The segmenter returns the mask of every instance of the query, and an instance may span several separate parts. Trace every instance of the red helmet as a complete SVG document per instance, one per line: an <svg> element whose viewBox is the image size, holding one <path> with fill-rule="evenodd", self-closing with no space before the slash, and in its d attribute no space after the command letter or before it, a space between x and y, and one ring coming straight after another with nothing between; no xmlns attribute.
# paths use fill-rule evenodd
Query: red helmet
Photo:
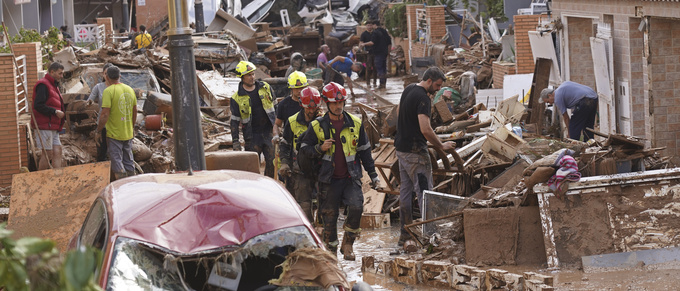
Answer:
<svg viewBox="0 0 680 291"><path fill-rule="evenodd" d="M302 107L307 108L316 108L320 105L321 101L321 96L319 92L316 88L310 87L305 87L300 93L300 100Z"/></svg>
<svg viewBox="0 0 680 291"><path fill-rule="evenodd" d="M336 82L331 82L323 87L323 97L325 102L335 103L336 102L341 102L347 99L347 93L344 87Z"/></svg>

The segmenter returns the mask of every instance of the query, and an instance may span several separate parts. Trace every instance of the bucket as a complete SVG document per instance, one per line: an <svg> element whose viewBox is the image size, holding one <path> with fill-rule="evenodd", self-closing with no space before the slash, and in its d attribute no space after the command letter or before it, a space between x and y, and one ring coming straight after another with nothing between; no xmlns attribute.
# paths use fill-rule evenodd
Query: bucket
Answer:
<svg viewBox="0 0 680 291"><path fill-rule="evenodd" d="M314 69L308 71L304 74L306 75L308 79L322 79L322 69L318 68L314 68Z"/></svg>
<svg viewBox="0 0 680 291"><path fill-rule="evenodd" d="M164 114L156 114L154 115L147 115L145 118L145 128L148 130L159 130L163 127L164 123Z"/></svg>

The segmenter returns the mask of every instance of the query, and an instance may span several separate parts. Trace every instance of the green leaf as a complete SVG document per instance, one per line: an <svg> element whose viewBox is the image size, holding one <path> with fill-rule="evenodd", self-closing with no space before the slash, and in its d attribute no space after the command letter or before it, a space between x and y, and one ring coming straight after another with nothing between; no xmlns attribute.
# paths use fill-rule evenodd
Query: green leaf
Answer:
<svg viewBox="0 0 680 291"><path fill-rule="evenodd" d="M8 282L7 286L8 290L29 290L27 283L27 275L25 267L19 262L15 261L7 262L8 266L7 270L10 278L9 279L13 282Z"/></svg>
<svg viewBox="0 0 680 291"><path fill-rule="evenodd" d="M0 223L0 239L9 238L13 232L14 231L6 229L6 223L2 223L1 225Z"/></svg>
<svg viewBox="0 0 680 291"><path fill-rule="evenodd" d="M80 248L80 249L70 252L67 256L64 266L64 274L68 284L77 290L80 290L87 285L94 273L96 265L96 253L90 249Z"/></svg>
<svg viewBox="0 0 680 291"><path fill-rule="evenodd" d="M45 252L51 252L57 244L53 241L48 239L37 238L33 237L24 237L17 240L16 245L16 252L20 253L24 256L28 256Z"/></svg>

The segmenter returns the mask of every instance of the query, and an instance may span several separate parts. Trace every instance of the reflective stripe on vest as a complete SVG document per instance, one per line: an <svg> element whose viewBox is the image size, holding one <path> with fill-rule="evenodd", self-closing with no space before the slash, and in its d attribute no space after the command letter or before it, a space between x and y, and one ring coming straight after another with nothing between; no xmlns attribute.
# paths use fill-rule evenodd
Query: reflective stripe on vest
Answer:
<svg viewBox="0 0 680 291"><path fill-rule="evenodd" d="M240 121L244 124L249 123L251 120L252 109L250 105L250 99L249 95L238 95L238 91L231 97L235 100L239 107L240 117L232 115L231 119L233 120ZM268 83L263 83L264 85L258 90L258 94L261 98L264 109L271 121L271 116L275 116L275 109L273 105L272 98L270 91L270 87Z"/></svg>
<svg viewBox="0 0 680 291"><path fill-rule="evenodd" d="M352 127L344 127L340 133L340 137L342 144L346 162L354 162L357 151L361 148L370 147L370 144L358 146L361 127L361 120L353 115L352 114L348 114L352 119L353 123L354 123ZM318 139L319 143L323 143L325 140L324 132L318 120L313 120L312 125L313 129ZM321 159L332 162L335 150L335 143L333 143L330 149ZM335 135L335 130L332 126L330 127L332 139Z"/></svg>
<svg viewBox="0 0 680 291"><path fill-rule="evenodd" d="M299 123L297 120L298 116L299 116L300 112L298 112L288 118L288 122L290 126L291 130L293 134L293 141L292 145L293 151L296 155L299 149L297 146L297 141L300 135L307 130L308 127Z"/></svg>

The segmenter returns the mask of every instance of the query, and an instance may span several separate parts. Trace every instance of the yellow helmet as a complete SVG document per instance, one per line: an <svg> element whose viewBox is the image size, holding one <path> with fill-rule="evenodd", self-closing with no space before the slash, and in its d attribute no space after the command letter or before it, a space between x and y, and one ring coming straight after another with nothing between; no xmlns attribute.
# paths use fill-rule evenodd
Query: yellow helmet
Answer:
<svg viewBox="0 0 680 291"><path fill-rule="evenodd" d="M247 74L251 72L255 71L256 67L253 63L246 61L240 61L236 67L236 72L238 77L242 77Z"/></svg>
<svg viewBox="0 0 680 291"><path fill-rule="evenodd" d="M288 80L288 87L291 88L303 88L308 86L307 78L305 74L299 71L294 71L289 75Z"/></svg>

